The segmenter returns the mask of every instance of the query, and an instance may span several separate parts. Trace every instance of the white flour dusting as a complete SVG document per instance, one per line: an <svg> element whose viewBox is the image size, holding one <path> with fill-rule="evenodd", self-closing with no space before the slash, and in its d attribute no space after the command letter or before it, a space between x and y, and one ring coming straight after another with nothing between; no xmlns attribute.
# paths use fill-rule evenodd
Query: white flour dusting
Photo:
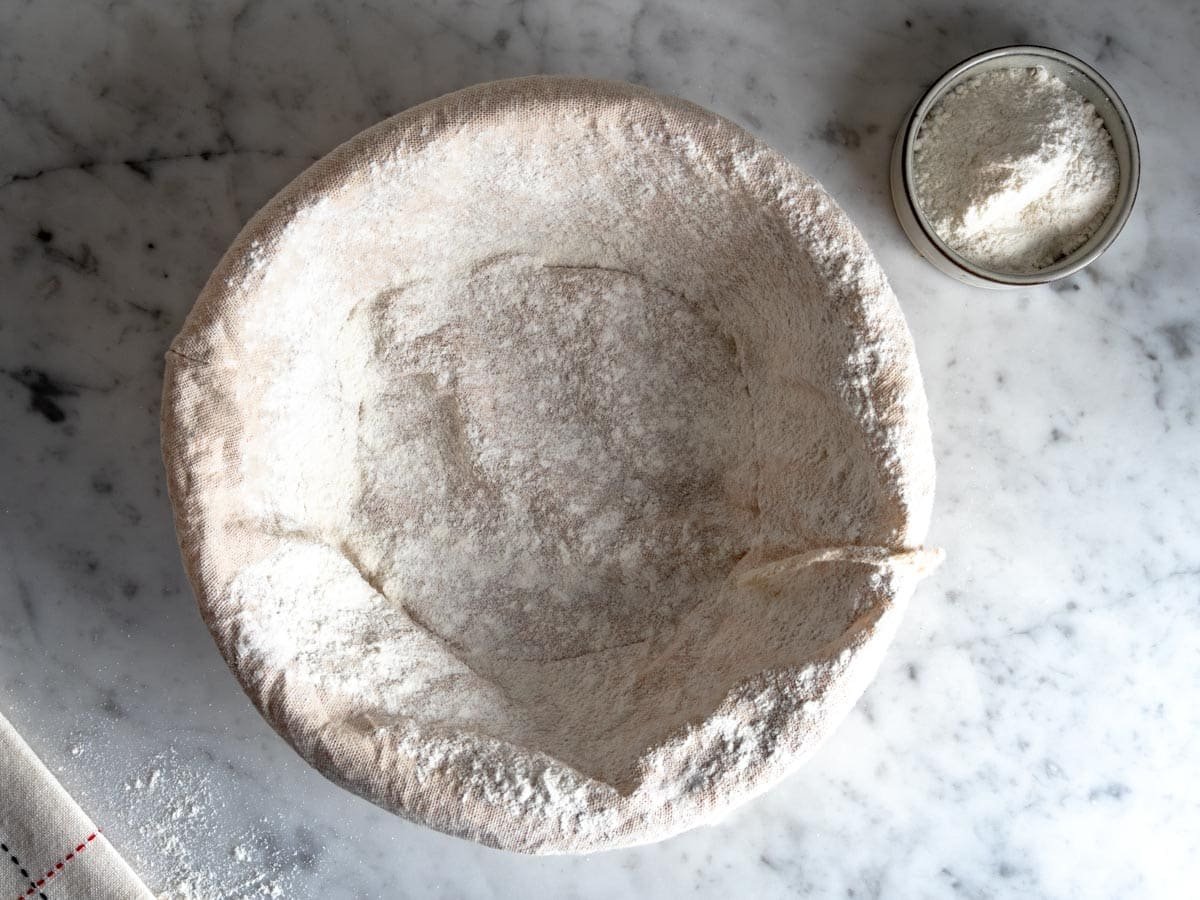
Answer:
<svg viewBox="0 0 1200 900"><path fill-rule="evenodd" d="M979 266L1003 273L1032 273L1045 268L1082 246L1097 230L1115 201L1120 173L1111 138L1092 103L1042 67L997 69L972 77L940 100L925 119L915 144L913 172L919 205L936 232L951 248Z"/></svg>
<svg viewBox="0 0 1200 900"><path fill-rule="evenodd" d="M138 823L134 840L121 847L160 900L253 900L286 896L297 865L282 863L266 831L238 832L235 844L223 844L226 804L217 797L206 765L187 765L172 752L157 757L150 767L123 781L123 804L128 823Z"/></svg>

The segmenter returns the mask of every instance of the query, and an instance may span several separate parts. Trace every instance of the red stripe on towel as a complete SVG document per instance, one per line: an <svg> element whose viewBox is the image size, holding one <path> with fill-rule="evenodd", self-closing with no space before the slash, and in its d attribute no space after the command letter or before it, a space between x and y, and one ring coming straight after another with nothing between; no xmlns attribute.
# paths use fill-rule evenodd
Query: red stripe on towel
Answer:
<svg viewBox="0 0 1200 900"><path fill-rule="evenodd" d="M99 831L87 835L83 842L76 846L74 852L69 852L46 873L45 877L35 882L22 894L18 896L15 900L23 900L31 895L61 871L64 867L65 863L71 860L78 854L86 850L88 845L95 840Z"/></svg>

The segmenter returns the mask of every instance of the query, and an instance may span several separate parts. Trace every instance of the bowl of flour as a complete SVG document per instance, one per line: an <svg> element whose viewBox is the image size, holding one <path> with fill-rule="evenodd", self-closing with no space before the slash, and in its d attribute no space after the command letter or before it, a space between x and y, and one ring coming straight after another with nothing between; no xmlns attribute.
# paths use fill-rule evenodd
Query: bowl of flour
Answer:
<svg viewBox="0 0 1200 900"><path fill-rule="evenodd" d="M1000 289L1046 283L1072 274L1098 258L1117 236L1131 212L1137 190L1140 165L1136 135L1127 110L1111 86L1089 65L1061 51L1035 46L1016 46L993 49L964 61L939 78L914 107L898 135L892 158L892 193L900 223L917 250L943 272L971 285Z"/></svg>

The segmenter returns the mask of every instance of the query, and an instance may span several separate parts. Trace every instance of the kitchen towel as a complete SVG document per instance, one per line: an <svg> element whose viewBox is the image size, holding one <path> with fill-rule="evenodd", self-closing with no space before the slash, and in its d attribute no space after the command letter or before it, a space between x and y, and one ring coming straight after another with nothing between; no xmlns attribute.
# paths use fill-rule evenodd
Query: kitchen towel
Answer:
<svg viewBox="0 0 1200 900"><path fill-rule="evenodd" d="M2 715L0 715L0 852L0 900L153 900L153 895Z"/></svg>

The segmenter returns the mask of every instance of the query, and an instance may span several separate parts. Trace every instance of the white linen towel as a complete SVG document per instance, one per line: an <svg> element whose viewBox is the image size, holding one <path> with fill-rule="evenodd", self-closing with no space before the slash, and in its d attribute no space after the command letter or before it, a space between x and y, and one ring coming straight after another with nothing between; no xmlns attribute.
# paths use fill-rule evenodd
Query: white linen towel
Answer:
<svg viewBox="0 0 1200 900"><path fill-rule="evenodd" d="M153 900L153 896L94 824L45 767L4 716L0 714L0 852L0 900Z"/></svg>

